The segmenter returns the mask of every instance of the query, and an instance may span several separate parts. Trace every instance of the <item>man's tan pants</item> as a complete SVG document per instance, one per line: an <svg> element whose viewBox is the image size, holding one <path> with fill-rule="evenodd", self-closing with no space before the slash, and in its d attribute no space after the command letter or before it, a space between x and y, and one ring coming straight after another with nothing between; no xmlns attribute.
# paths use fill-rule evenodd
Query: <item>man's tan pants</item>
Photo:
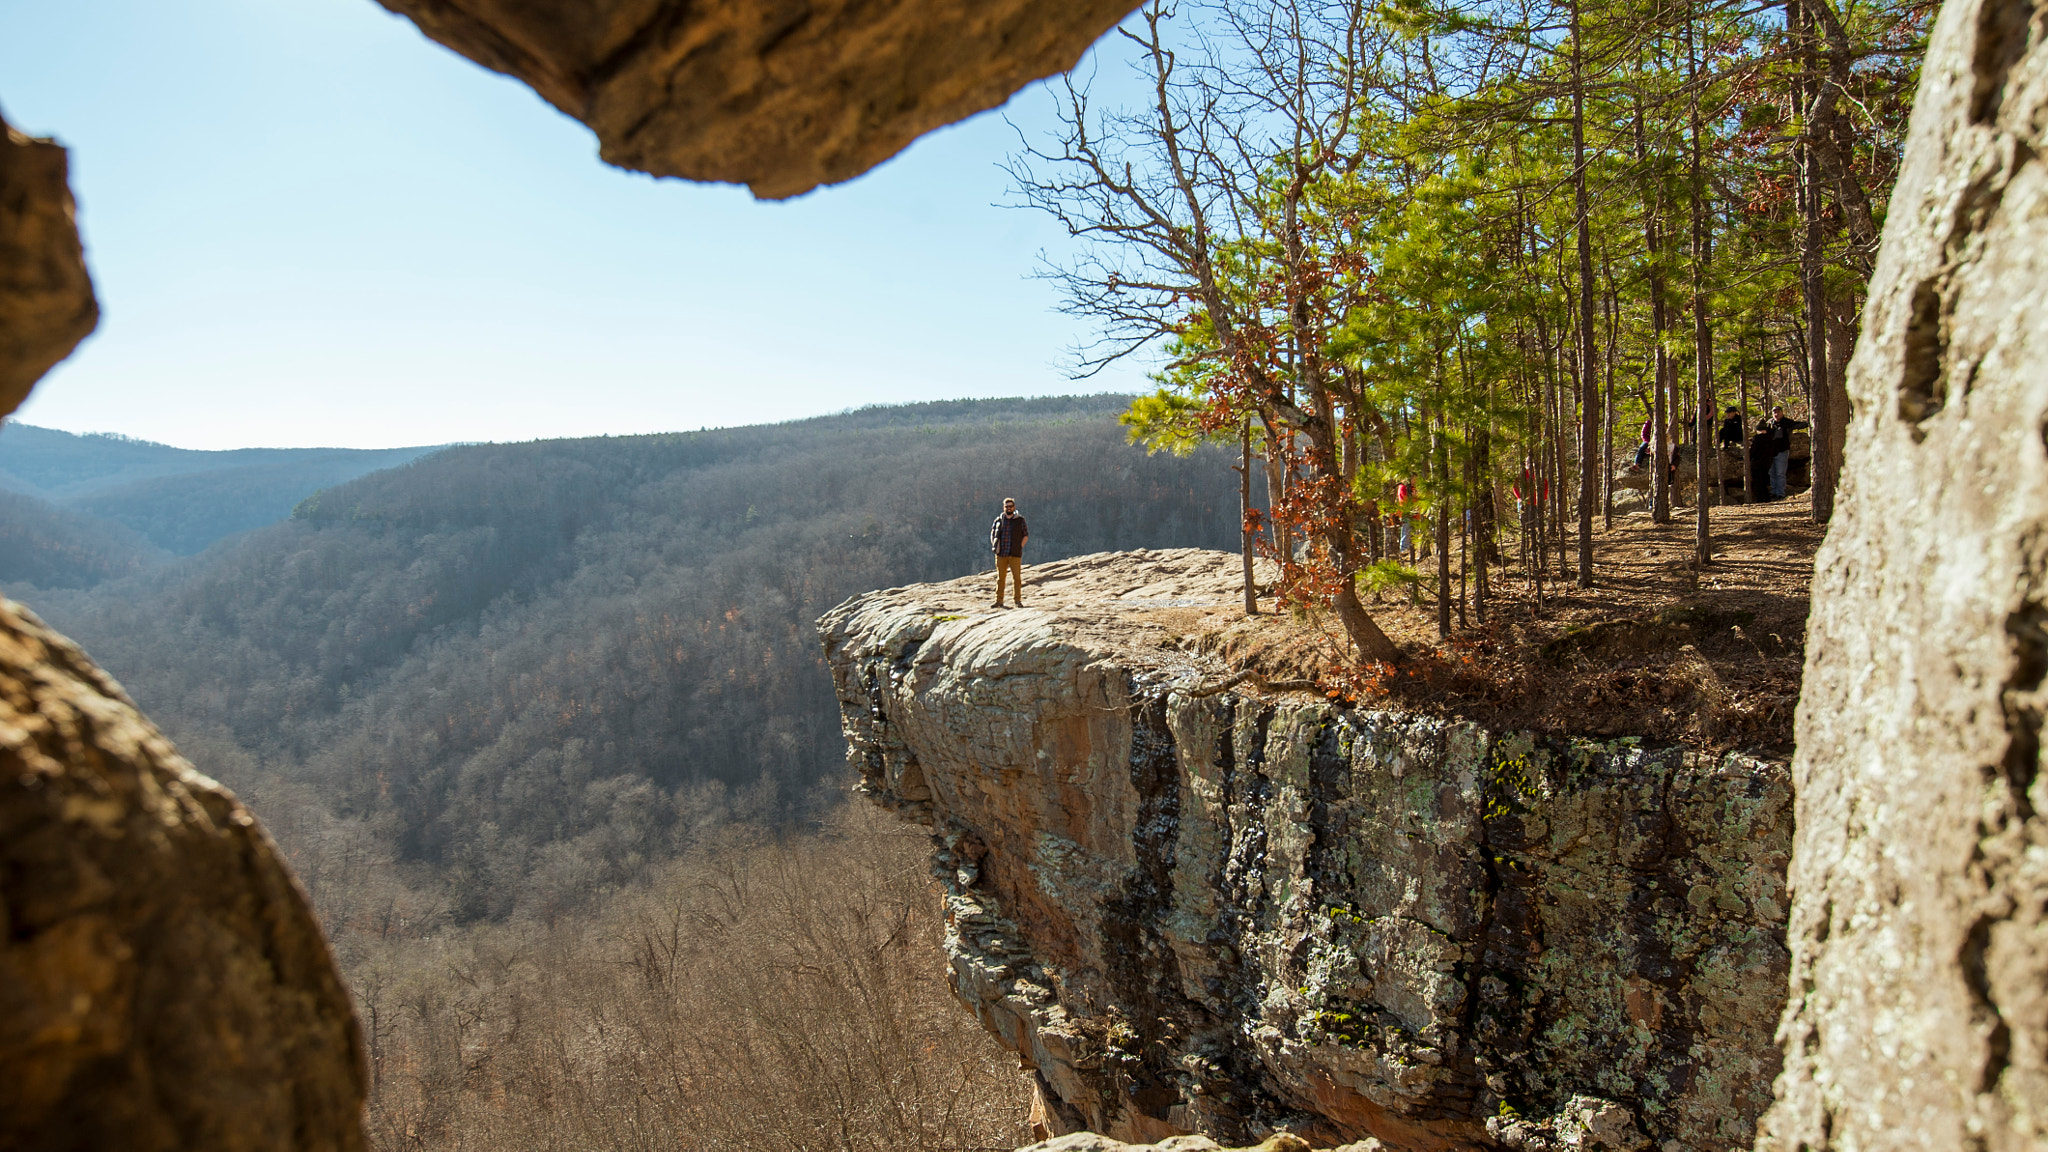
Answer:
<svg viewBox="0 0 2048 1152"><path fill-rule="evenodd" d="M995 559L997 576L995 602L999 605L1003 599L1004 580L1007 575L1013 578L1015 591L1015 602L1021 606L1021 557L997 555Z"/></svg>

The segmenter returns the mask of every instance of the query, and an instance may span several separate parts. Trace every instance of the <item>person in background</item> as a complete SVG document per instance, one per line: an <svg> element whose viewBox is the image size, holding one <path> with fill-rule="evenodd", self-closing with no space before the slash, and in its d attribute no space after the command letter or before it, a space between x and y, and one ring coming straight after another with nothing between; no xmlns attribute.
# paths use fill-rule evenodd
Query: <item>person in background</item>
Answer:
<svg viewBox="0 0 2048 1152"><path fill-rule="evenodd" d="M1028 527L1024 518L1016 512L1016 500L1007 497L1003 502L1003 512L993 521L990 532L990 545L996 560L996 594L993 607L1004 608L1003 591L1006 574L1014 580L1015 605L1022 608L1021 591L1021 559L1028 536Z"/></svg>
<svg viewBox="0 0 2048 1152"><path fill-rule="evenodd" d="M1772 467L1772 438L1770 421L1761 421L1750 438L1750 472L1748 489L1752 503L1761 503L1769 500L1770 475Z"/></svg>
<svg viewBox="0 0 2048 1152"><path fill-rule="evenodd" d="M1808 422L1787 417L1782 406L1775 406L1772 411L1772 419L1763 425L1770 437L1771 461L1769 482L1772 499L1778 500L1786 496L1787 475L1792 434L1796 430L1809 428Z"/></svg>
<svg viewBox="0 0 2048 1152"><path fill-rule="evenodd" d="M1654 426L1654 417L1646 417L1641 427L1639 435L1639 443L1632 466L1632 471L1641 472L1647 467L1651 451Z"/></svg>
<svg viewBox="0 0 2048 1152"><path fill-rule="evenodd" d="M1398 547L1404 558L1410 547L1410 529L1407 506L1412 494L1412 486L1408 481L1404 480L1397 483L1394 496L1394 502L1400 530L1399 543Z"/></svg>
<svg viewBox="0 0 2048 1152"><path fill-rule="evenodd" d="M1735 406L1727 406L1718 435L1718 443L1720 447L1740 450L1744 439L1744 427L1740 409Z"/></svg>
<svg viewBox="0 0 2048 1152"><path fill-rule="evenodd" d="M1538 508L1536 501L1539 494L1547 502L1549 495L1549 484L1547 476L1538 487L1529 468L1525 466L1522 472L1520 482L1510 486L1510 491L1517 503L1518 517L1526 536L1534 537L1537 527L1535 520Z"/></svg>

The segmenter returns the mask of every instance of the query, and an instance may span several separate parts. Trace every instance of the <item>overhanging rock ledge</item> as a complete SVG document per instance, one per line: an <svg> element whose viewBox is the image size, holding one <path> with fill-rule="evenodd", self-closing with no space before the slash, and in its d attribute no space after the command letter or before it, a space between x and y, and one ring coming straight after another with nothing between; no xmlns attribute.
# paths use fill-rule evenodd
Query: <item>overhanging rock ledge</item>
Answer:
<svg viewBox="0 0 2048 1152"><path fill-rule="evenodd" d="M923 133L999 105L1030 81L1072 68L1087 47L1136 6L1131 0L732 0L715 4L665 0L379 0L387 8L411 18L427 35L486 67L514 76L596 133L606 162L660 176L747 183L760 198L782 198L857 176L902 150Z"/></svg>
<svg viewBox="0 0 2048 1152"><path fill-rule="evenodd" d="M1727 1148L1748 1143L1780 1062L1771 1034L1784 998L1790 791L1782 763L1622 741L1546 740L1433 718L1340 709L1310 693L1188 695L1224 671L1177 642L1193 616L1236 599L1237 557L1209 551L1106 553L1032 567L1029 608L991 610L983 577L867 593L820 619L852 758L868 797L932 827L946 904L952 984L987 1027L1036 1071L1040 1120L1049 1135L1086 1129L1141 1143L1191 1131L1244 1143L1284 1126L1323 1146L1373 1136L1399 1148Z"/></svg>

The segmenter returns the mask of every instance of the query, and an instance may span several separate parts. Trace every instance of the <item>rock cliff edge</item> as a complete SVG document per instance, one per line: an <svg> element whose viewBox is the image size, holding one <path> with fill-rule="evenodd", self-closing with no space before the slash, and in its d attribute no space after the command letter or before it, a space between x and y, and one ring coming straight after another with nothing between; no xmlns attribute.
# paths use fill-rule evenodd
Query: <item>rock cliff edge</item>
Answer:
<svg viewBox="0 0 2048 1152"><path fill-rule="evenodd" d="M1184 550L1096 555L1032 567L1027 609L993 610L982 578L874 592L846 602L819 621L853 761L870 798L931 826L947 908L951 979L962 1000L1034 1071L1046 1134L1089 1130L1140 1143L1193 1132L1246 1143L1285 1127L1323 1146L1374 1136L1398 1148L1722 1149L1748 1145L1780 1064L1771 1033L1785 996L1790 790L1786 766L1737 753L1717 757L1625 739L1549 741L1442 719L1340 708L1310 692L1192 694L1227 673L1176 634L1199 611L1237 600L1235 555Z"/></svg>

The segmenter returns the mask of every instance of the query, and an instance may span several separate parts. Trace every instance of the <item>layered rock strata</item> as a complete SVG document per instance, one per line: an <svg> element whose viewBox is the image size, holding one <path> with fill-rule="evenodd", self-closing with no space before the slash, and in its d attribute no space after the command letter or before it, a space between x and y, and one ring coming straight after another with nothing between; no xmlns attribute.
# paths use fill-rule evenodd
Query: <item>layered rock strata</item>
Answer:
<svg viewBox="0 0 2048 1152"><path fill-rule="evenodd" d="M0 1148L347 1152L365 1147L361 1122L365 1083L360 1041L349 1000L310 907L266 835L234 797L186 763L102 670L19 606L0 599Z"/></svg>
<svg viewBox="0 0 2048 1152"><path fill-rule="evenodd" d="M1371 1136L1408 1149L1597 1147L1719 1150L1748 1143L1780 1062L1771 1031L1785 997L1784 876L1792 828L1787 770L1775 763L1618 741L1549 741L1437 719L1342 709L1312 694L1194 693L1224 673L1175 636L1202 613L1236 603L1237 558L1217 552L1104 554L1031 568L1030 608L992 610L980 579L875 592L846 602L819 622L854 762L868 796L932 827L947 910L953 986L986 1026L1035 1070L1045 1128L1145 1143L1193 1131L1241 1144L1286 1127L1323 1147Z"/></svg>
<svg viewBox="0 0 2048 1152"><path fill-rule="evenodd" d="M735 0L709 4L681 0L379 0L385 7L411 18L427 35L486 67L515 76L598 135L604 161L655 175L749 184L758 197L783 198L856 176L899 152L923 133L1001 104L1026 83L1071 68L1090 44L1136 6L1131 0Z"/></svg>
<svg viewBox="0 0 2048 1152"><path fill-rule="evenodd" d="M2048 1149L2048 779L2041 772L2043 718L2048 706L2048 239L2048 8L2029 0L1957 0L1944 6L1935 26L1848 384L1853 407L1840 506L1817 562L1794 766L1799 796L1791 926L1795 992L1783 1025L1788 1062L1763 1149Z"/></svg>
<svg viewBox="0 0 2048 1152"><path fill-rule="evenodd" d="M1018 1152L1311 1152L1310 1146L1304 1141L1287 1133L1277 1134L1253 1148L1226 1149L1205 1137L1197 1135L1173 1137L1156 1144L1132 1145L1092 1133L1080 1133L1055 1138L1032 1145ZM1371 1138L1330 1152L1382 1152L1384 1146Z"/></svg>

